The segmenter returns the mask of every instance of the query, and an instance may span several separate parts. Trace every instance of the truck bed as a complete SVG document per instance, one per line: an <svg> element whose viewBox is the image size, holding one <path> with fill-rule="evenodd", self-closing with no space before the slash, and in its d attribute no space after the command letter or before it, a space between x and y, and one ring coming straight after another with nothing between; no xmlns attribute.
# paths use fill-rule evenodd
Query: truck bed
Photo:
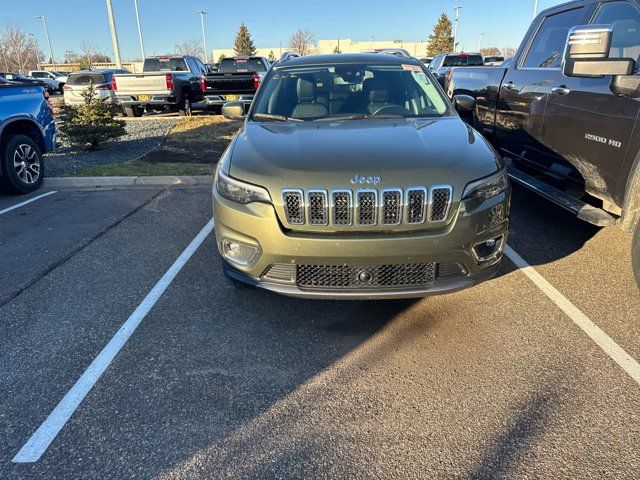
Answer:
<svg viewBox="0 0 640 480"><path fill-rule="evenodd" d="M135 95L140 94L161 93L167 93L167 88L166 75L171 72L154 72L152 73L126 74L120 74L114 75L117 85L117 93L126 95L129 94Z"/></svg>
<svg viewBox="0 0 640 480"><path fill-rule="evenodd" d="M477 102L476 116L475 121L475 126L482 134L491 134L494 130L496 112L500 86L508 69L501 67L467 67L465 68L454 68L451 77L447 90L447 94L452 98L454 95L463 94L471 96L475 98Z"/></svg>

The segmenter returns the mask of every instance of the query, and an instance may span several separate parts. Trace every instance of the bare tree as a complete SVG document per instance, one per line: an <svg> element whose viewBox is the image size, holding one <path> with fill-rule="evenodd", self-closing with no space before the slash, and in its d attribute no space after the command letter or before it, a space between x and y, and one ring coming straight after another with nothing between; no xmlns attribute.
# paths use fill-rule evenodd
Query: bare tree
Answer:
<svg viewBox="0 0 640 480"><path fill-rule="evenodd" d="M511 47L507 47L502 49L502 56L506 57L504 58L509 58L514 56L516 52L516 49Z"/></svg>
<svg viewBox="0 0 640 480"><path fill-rule="evenodd" d="M201 40L195 39L188 40L179 43L175 43L174 50L176 54L181 55L196 56L200 58L204 58L202 44Z"/></svg>
<svg viewBox="0 0 640 480"><path fill-rule="evenodd" d="M87 42L81 42L80 47L81 54L80 61L82 68L86 68L91 69L93 64L96 60L95 61L95 57L97 53L97 49L95 45L91 43Z"/></svg>
<svg viewBox="0 0 640 480"><path fill-rule="evenodd" d="M28 70L36 67L40 58L42 58L42 54L38 50L33 41L19 26L13 25L8 25L0 34L0 51L2 51L2 60L5 70L10 71L17 71L25 74Z"/></svg>
<svg viewBox="0 0 640 480"><path fill-rule="evenodd" d="M289 38L289 48L302 56L312 54L315 50L315 38L312 32L308 30L299 29Z"/></svg>
<svg viewBox="0 0 640 480"><path fill-rule="evenodd" d="M480 50L480 54L484 57L493 57L497 55L500 55L500 49L496 47L489 47L485 48L481 48Z"/></svg>

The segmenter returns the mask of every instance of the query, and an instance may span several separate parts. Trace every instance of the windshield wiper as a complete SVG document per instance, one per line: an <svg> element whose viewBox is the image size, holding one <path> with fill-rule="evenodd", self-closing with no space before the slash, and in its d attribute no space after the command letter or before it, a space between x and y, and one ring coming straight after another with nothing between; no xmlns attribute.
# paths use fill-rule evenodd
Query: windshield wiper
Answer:
<svg viewBox="0 0 640 480"><path fill-rule="evenodd" d="M259 119L279 121L286 122L290 121L299 122L304 121L299 119L289 117L282 115L277 114L255 113L251 116L255 119Z"/></svg>
<svg viewBox="0 0 640 480"><path fill-rule="evenodd" d="M352 115L341 115L324 117L317 120L322 121L350 120L373 119L396 119L405 118L405 116L398 114L383 114L379 115L371 114L356 114Z"/></svg>

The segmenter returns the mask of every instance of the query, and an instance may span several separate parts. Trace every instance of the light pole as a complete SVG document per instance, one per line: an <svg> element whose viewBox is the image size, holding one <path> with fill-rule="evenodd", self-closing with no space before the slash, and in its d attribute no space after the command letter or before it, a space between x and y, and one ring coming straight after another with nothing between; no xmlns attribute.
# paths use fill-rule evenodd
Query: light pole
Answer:
<svg viewBox="0 0 640 480"><path fill-rule="evenodd" d="M196 12L200 15L202 32L202 36L204 52L204 63L207 63L208 59L208 55L206 43L206 35L205 30L204 17L206 14L205 10L200 10Z"/></svg>
<svg viewBox="0 0 640 480"><path fill-rule="evenodd" d="M106 0L107 7L110 27L115 58L115 62L118 69L122 69L122 65L117 34L115 22L112 5L112 0Z"/></svg>
<svg viewBox="0 0 640 480"><path fill-rule="evenodd" d="M480 53L481 49L482 40L484 33L485 32L481 32L479 35L478 48L478 53Z"/></svg>
<svg viewBox="0 0 640 480"><path fill-rule="evenodd" d="M34 18L42 20L44 25L45 32L48 44L50 53L50 60L52 64L55 64L55 62L53 54L52 46L49 33L45 16L35 16Z"/></svg>
<svg viewBox="0 0 640 480"><path fill-rule="evenodd" d="M40 65L38 49L35 36L32 32L28 35L31 37L33 45L35 58L36 58L36 62L37 70L40 70Z"/></svg>
<svg viewBox="0 0 640 480"><path fill-rule="evenodd" d="M461 6L458 6L454 7L455 12L454 29L454 52L458 51L457 50L457 40L458 26L459 18L460 14L459 13L462 8Z"/></svg>
<svg viewBox="0 0 640 480"><path fill-rule="evenodd" d="M538 4L538 0L534 0L534 10L533 17L535 18L537 16Z"/></svg>
<svg viewBox="0 0 640 480"><path fill-rule="evenodd" d="M370 36L370 49L372 49L373 36Z"/></svg>
<svg viewBox="0 0 640 480"><path fill-rule="evenodd" d="M134 5L136 16L138 31L139 40L141 51L142 57L143 62L145 58L145 53L144 48L142 32L138 6L138 0L134 0Z"/></svg>

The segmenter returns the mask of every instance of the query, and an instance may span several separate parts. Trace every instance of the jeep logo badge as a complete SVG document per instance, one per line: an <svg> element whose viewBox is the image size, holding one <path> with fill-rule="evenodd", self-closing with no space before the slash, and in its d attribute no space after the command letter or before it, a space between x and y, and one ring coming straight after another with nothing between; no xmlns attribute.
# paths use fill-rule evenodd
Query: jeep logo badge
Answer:
<svg viewBox="0 0 640 480"><path fill-rule="evenodd" d="M382 179L381 177L377 176L365 176L355 175L351 180L352 185L353 184L367 184L376 186L381 183Z"/></svg>

